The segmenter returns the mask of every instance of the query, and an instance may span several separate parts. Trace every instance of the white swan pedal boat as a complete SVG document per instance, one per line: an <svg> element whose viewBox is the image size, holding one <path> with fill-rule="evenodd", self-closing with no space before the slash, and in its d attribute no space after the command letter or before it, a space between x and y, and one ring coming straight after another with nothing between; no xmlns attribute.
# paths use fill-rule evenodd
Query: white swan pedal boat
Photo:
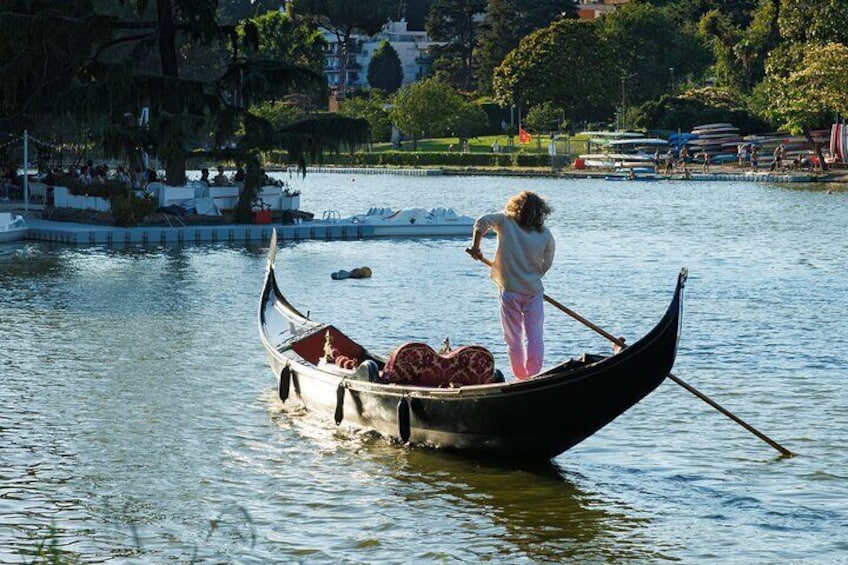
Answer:
<svg viewBox="0 0 848 565"><path fill-rule="evenodd" d="M373 228L373 236L379 237L432 236L472 236L475 218L459 215L453 208L434 208L429 210L422 208L397 209L373 207L367 213L353 216L349 218L340 218L337 213L325 212L324 221L358 224Z"/></svg>

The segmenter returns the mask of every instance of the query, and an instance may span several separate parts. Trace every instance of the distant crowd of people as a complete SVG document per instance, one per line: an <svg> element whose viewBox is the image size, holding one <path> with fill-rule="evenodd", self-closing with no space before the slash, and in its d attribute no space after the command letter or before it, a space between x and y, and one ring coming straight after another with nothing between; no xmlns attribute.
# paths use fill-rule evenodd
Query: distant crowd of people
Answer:
<svg viewBox="0 0 848 565"><path fill-rule="evenodd" d="M787 157L787 149L785 143L781 143L772 151L772 160L768 168L771 171L784 171L789 170L794 171L811 169L813 165L811 158L807 155L796 155L789 159ZM759 169L760 149L758 145L754 143L740 143L737 148L738 167L741 169L749 167L755 170Z"/></svg>
<svg viewBox="0 0 848 565"><path fill-rule="evenodd" d="M113 169L107 164L96 165L89 159L85 164L63 168L55 168L36 176L30 176L30 182L40 182L50 187L58 186L81 187L103 184L116 181L126 186L128 190L145 190L148 185L162 180L155 169L138 167L132 169L124 165L119 165ZM0 201L23 200L23 176L14 165L0 171ZM199 181L209 186L229 186L242 184L245 180L245 169L238 163L232 176L227 175L225 167L221 165L217 167L217 174L211 179L209 169L203 167ZM268 183L274 182L266 175Z"/></svg>
<svg viewBox="0 0 848 565"><path fill-rule="evenodd" d="M237 163L236 169L232 177L227 176L224 165L219 165L217 168L217 174L214 178L210 179L210 172L208 168L201 169L201 175L199 182L206 184L206 186L231 186L235 184L244 183L245 179L245 172L243 166Z"/></svg>
<svg viewBox="0 0 848 565"><path fill-rule="evenodd" d="M711 159L709 152L703 149L691 156L687 147L683 144L677 152L671 147L662 155L657 149L653 156L653 165L658 173L661 169L667 175L678 173L686 176L691 173L689 164L700 164L701 172L710 173ZM811 158L806 155L798 155L788 158L786 144L780 143L772 153L772 159L767 170L780 172L789 171L807 170L812 168L814 164ZM739 169L749 168L757 171L760 166L760 148L756 143L740 143L737 147L737 165Z"/></svg>
<svg viewBox="0 0 848 565"><path fill-rule="evenodd" d="M119 164L113 171L108 164L95 165L89 160L84 164L78 167L74 165L66 169L58 168L52 169L36 180L50 186L85 186L100 185L110 181L118 181L129 189L142 190L150 183L160 181L159 176L155 169L138 167L131 173L128 167Z"/></svg>

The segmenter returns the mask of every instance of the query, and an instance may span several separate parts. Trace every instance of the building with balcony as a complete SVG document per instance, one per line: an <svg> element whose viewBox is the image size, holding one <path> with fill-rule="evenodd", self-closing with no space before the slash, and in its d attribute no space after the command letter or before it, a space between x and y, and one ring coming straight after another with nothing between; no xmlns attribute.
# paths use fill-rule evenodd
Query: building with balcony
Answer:
<svg viewBox="0 0 848 565"><path fill-rule="evenodd" d="M425 31L414 31L408 30L406 21L402 20L397 22L389 21L380 32L373 36L355 36L348 47L347 58L347 78L346 83L348 88L357 88L368 87L367 78L368 67L375 52L383 41L388 41L397 53L400 60L404 85L417 81L426 76L429 72L432 61L431 48L444 43L430 41ZM328 44L324 56L324 74L331 88L339 86L340 62L340 49L336 36L326 31L324 37Z"/></svg>

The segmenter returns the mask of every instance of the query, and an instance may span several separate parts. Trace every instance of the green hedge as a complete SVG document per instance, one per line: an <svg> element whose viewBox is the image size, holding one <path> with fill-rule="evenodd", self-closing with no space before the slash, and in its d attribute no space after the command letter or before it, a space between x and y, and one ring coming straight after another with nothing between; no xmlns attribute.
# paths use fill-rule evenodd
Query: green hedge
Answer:
<svg viewBox="0 0 848 565"><path fill-rule="evenodd" d="M70 183L69 190L71 194L92 196L104 198L110 202L111 212L115 225L121 227L132 227L138 225L147 216L155 212L158 206L157 201L152 194L139 195L121 182L116 180L110 180L100 184L84 185L78 182Z"/></svg>
<svg viewBox="0 0 848 565"><path fill-rule="evenodd" d="M385 151L387 152L363 153L336 155L330 154L324 155L322 161L315 164L328 165L363 166L406 167L437 167L441 166L458 167L551 167L551 157L543 154L511 153L418 152L406 151ZM269 161L276 164L285 164L287 160L285 154L276 152L267 156Z"/></svg>

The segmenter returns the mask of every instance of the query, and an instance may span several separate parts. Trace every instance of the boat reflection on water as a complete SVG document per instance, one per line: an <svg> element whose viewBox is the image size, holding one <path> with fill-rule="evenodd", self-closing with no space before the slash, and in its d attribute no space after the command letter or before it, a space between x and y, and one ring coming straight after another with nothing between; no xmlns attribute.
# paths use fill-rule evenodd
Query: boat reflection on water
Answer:
<svg viewBox="0 0 848 565"><path fill-rule="evenodd" d="M393 475L403 486L412 488L430 505L441 506L446 515L464 513L476 535L467 549L478 554L481 560L495 555L516 556L518 563L527 560L534 563L605 562L612 558L626 562L638 562L661 557L657 549L668 542L661 540L647 541L649 519L609 495L589 490L583 486L587 478L564 469L554 461L510 464L500 460L477 460L448 453L414 448L405 452L404 464L397 467Z"/></svg>
<svg viewBox="0 0 848 565"><path fill-rule="evenodd" d="M371 492L366 496L381 500L378 511L390 526L375 528L390 536L396 535L392 528L419 531L432 539L432 551L426 558L490 561L503 558L515 563L607 562L610 558L627 562L641 562L674 557L680 549L667 539L652 539L652 522L647 511L641 512L611 493L599 492L589 477L565 468L555 461L508 461L501 458L482 458L426 448L402 448L372 432L359 432L343 427L337 428L332 420L314 418L302 407L282 404L268 392L267 398L272 419L284 434L300 436L296 442L286 442L289 449L309 451L326 466L329 460L357 458L356 469L369 468L368 489L380 488L380 494ZM347 475L341 470L336 477L341 489ZM406 526L397 525L398 520L406 521ZM286 459L296 459L289 451Z"/></svg>

